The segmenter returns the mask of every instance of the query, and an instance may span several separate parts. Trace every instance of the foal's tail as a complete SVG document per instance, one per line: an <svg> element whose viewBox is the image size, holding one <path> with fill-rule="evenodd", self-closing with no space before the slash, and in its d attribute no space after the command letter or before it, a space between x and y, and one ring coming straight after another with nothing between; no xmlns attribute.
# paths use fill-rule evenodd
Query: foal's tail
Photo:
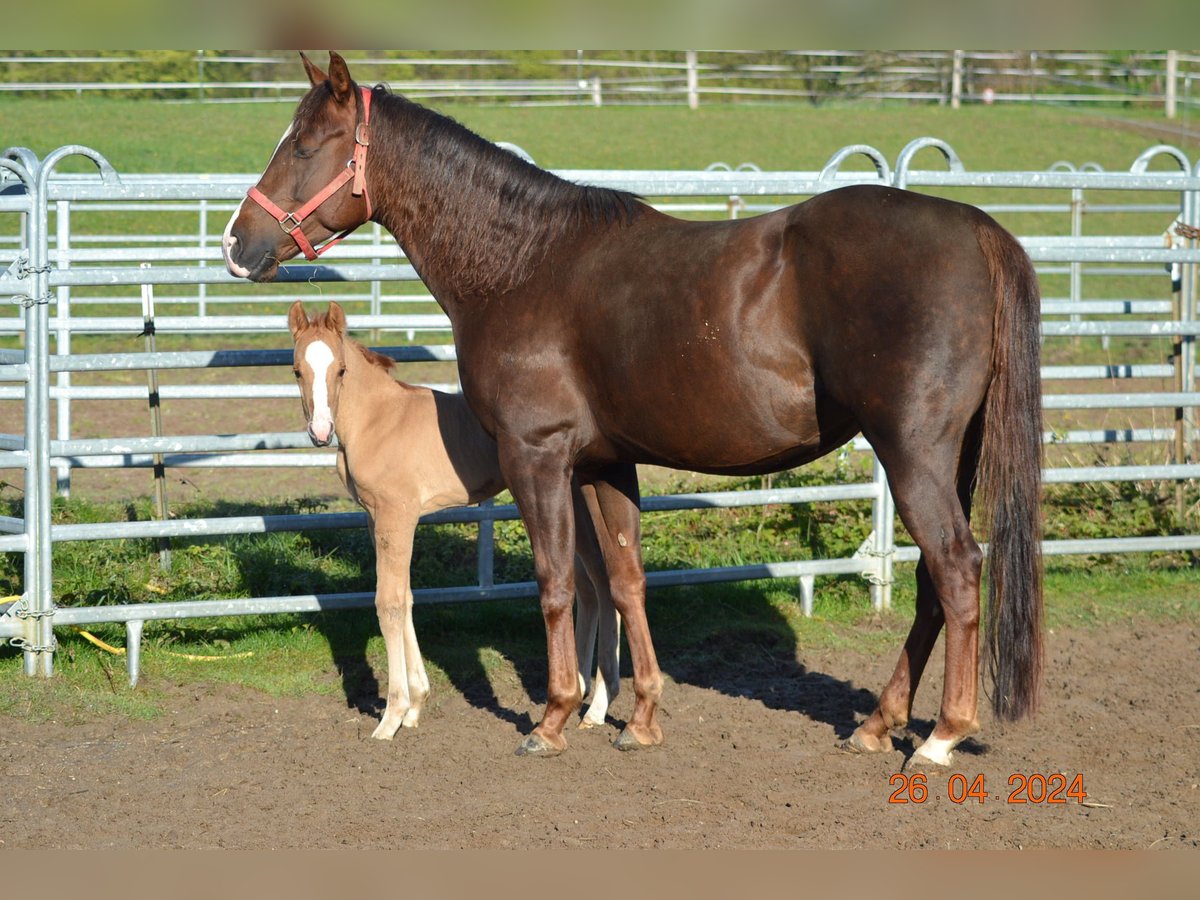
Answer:
<svg viewBox="0 0 1200 900"><path fill-rule="evenodd" d="M1039 360L1040 291L1031 260L1016 240L991 220L976 225L978 241L990 271L995 297L991 378L984 405L983 431L978 478L978 509L990 526L988 593L985 627L989 671L993 682L992 706L996 716L1013 721L1037 711L1043 656L1042 638L1041 481L1042 443L1042 411Z"/></svg>

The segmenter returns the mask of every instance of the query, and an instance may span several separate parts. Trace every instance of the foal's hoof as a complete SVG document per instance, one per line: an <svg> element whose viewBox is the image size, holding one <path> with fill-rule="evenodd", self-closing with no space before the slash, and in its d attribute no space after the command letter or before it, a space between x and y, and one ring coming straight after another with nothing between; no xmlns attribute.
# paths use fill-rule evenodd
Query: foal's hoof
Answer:
<svg viewBox="0 0 1200 900"><path fill-rule="evenodd" d="M656 729L656 733L640 738L628 725L614 741L614 748L623 751L629 751L645 749L660 744L662 740L661 730Z"/></svg>
<svg viewBox="0 0 1200 900"><path fill-rule="evenodd" d="M890 735L885 733L880 739L873 736L864 736L857 729L850 737L838 744L838 748L846 752L858 754L890 752L894 749Z"/></svg>
<svg viewBox="0 0 1200 900"><path fill-rule="evenodd" d="M565 744L561 747L557 747L540 734L535 732L527 736L524 741L520 744L515 752L519 756L549 757L559 755L565 748Z"/></svg>

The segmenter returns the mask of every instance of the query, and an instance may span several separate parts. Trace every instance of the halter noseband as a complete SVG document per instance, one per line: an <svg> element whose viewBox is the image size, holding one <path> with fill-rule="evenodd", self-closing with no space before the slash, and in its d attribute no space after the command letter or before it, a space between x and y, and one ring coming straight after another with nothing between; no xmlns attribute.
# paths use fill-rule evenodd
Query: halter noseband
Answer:
<svg viewBox="0 0 1200 900"><path fill-rule="evenodd" d="M354 228L343 231L319 248L315 249L302 231L302 222L347 183L353 179L352 194L363 197L367 205L367 220L371 217L372 207L365 183L365 160L370 141L369 128L371 92L368 88L359 87L362 100L362 121L356 125L354 154L344 170L299 209L292 213L286 212L273 202L254 185L247 192L247 196L253 200L277 221L284 232L290 235L308 260L315 260L345 238Z"/></svg>

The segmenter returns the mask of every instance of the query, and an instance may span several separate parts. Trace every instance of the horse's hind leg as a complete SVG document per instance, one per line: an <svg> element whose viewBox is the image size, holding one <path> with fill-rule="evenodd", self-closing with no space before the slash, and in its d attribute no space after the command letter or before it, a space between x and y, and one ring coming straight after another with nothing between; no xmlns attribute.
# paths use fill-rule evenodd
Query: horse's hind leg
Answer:
<svg viewBox="0 0 1200 900"><path fill-rule="evenodd" d="M662 688L662 678L656 657L645 612L646 587L640 546L640 517L636 467L632 465L619 465L606 468L602 474L584 486L584 497L602 550L612 601L624 624L632 660L635 701L633 714L615 744L619 749L626 750L655 745L662 742L662 731L657 720L657 710ZM606 652L602 629L601 666L607 657L615 665L616 616L610 618L612 642L608 646L613 653Z"/></svg>
<svg viewBox="0 0 1200 900"><path fill-rule="evenodd" d="M917 567L916 615L891 679L881 694L877 708L871 715L842 745L844 749L860 752L892 751L891 733L906 726L910 716L913 696L933 647L942 628L944 619L926 564L922 558Z"/></svg>
<svg viewBox="0 0 1200 900"><path fill-rule="evenodd" d="M891 478L899 515L922 552L917 574L917 613L891 680L881 693L878 707L847 742L847 748L870 751L891 749L889 732L907 725L916 689L941 627L946 627L945 679L941 709L933 734L916 752L916 758L943 765L950 763L950 752L958 742L977 731L979 585L983 554L969 531L970 484L974 471L973 442L966 442L956 488L949 474L958 462L951 453L942 454L944 466L938 467L937 454L926 454L921 461L911 459L890 469L898 474Z"/></svg>

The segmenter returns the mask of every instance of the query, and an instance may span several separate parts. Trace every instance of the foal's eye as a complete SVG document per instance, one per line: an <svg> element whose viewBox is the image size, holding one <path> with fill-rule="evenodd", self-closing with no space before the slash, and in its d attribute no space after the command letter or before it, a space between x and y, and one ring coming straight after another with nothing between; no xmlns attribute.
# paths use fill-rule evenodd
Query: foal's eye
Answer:
<svg viewBox="0 0 1200 900"><path fill-rule="evenodd" d="M338 377L340 378L344 376L346 372L346 368L343 364L340 368L338 372Z"/></svg>
<svg viewBox="0 0 1200 900"><path fill-rule="evenodd" d="M301 376L301 372L297 369L293 369L293 376L298 380Z"/></svg>

